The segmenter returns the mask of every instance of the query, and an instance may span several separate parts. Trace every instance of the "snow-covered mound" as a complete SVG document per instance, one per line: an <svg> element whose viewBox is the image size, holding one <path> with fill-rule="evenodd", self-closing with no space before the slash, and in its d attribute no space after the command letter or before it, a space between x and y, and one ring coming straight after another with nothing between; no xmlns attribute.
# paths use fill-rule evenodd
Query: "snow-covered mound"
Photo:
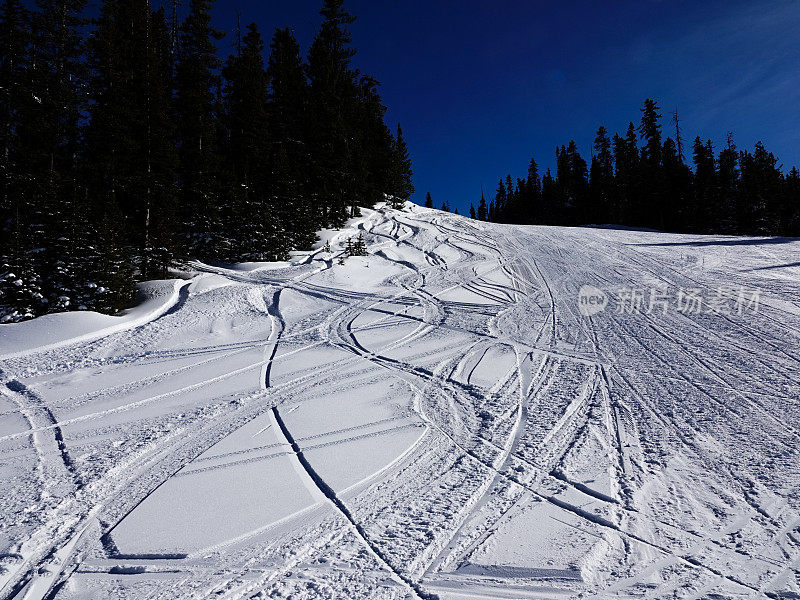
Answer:
<svg viewBox="0 0 800 600"><path fill-rule="evenodd" d="M410 205L403 210L367 210L341 231L326 231L318 248L280 264L246 264L227 269L198 264L192 280L149 284L150 301L122 318L70 313L0 328L0 598L112 599L243 598L710 598L800 598L800 241L666 235L651 232L491 225ZM367 245L367 256L343 257L346 241L361 234Z"/></svg>

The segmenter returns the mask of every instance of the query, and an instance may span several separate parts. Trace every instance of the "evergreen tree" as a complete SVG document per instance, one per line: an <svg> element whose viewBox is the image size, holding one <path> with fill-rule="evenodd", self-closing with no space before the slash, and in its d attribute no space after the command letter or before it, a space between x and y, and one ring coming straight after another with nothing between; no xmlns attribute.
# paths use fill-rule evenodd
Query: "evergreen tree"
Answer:
<svg viewBox="0 0 800 600"><path fill-rule="evenodd" d="M173 130L171 108L171 68L168 31L163 11L153 13L147 0L128 0L116 2L109 0L103 4L97 28L90 41L91 78L90 91L92 102L90 109L91 120L85 134L87 145L85 171L93 203L99 215L118 211L125 224L120 228L105 228L106 233L126 236L120 243L130 243L138 256L140 273L142 277L162 276L176 249L177 243L174 238L176 202L174 185L176 156L172 140ZM116 241L107 246L117 248Z"/></svg>
<svg viewBox="0 0 800 600"><path fill-rule="evenodd" d="M579 155L576 142L572 139L568 145L557 149L557 167L556 180L559 195L555 217L556 223L565 224L586 223L588 208L588 170L585 160Z"/></svg>
<svg viewBox="0 0 800 600"><path fill-rule="evenodd" d="M176 94L175 107L181 188L182 221L190 253L205 259L215 259L228 254L223 237L223 209L220 205L219 173L220 163L218 139L216 90L219 82L218 70L220 63L214 42L223 35L211 25L211 0L191 0L188 17L181 27L175 79Z"/></svg>
<svg viewBox="0 0 800 600"><path fill-rule="evenodd" d="M717 198L717 168L713 148L710 140L705 144L698 136L693 143L693 161L695 166L694 189L695 194L694 203L689 219L690 231L697 232L705 232L711 223L710 212Z"/></svg>
<svg viewBox="0 0 800 600"><path fill-rule="evenodd" d="M348 202L354 200L356 177L354 171L354 157L356 150L353 145L352 117L357 96L354 72L351 67L351 60L356 53L350 46L352 40L348 28L356 19L343 9L343 0L325 0L320 13L325 19L317 32L308 54L308 75L310 86L310 117L309 137L313 159L312 170L312 187L320 212L320 221L329 226L341 226L347 216Z"/></svg>
<svg viewBox="0 0 800 600"><path fill-rule="evenodd" d="M641 196L634 216L636 224L663 229L665 217L662 192L664 185L662 166L662 143L659 107L655 101L647 98L641 111L641 121L639 129L639 134L643 143L640 156L640 168Z"/></svg>
<svg viewBox="0 0 800 600"><path fill-rule="evenodd" d="M741 233L749 235L767 235L777 231L779 220L779 204L781 196L782 179L776 158L759 140L756 144L752 154L747 151L740 153L741 182L740 187L741 192L739 198L740 206L738 212L740 217L739 228Z"/></svg>
<svg viewBox="0 0 800 600"><path fill-rule="evenodd" d="M433 208L433 203L430 192L427 192L426 195L425 207L428 208Z"/></svg>
<svg viewBox="0 0 800 600"><path fill-rule="evenodd" d="M413 184L406 190L394 188L410 185L411 177L411 163L401 134L399 137L401 141L399 148L384 120L386 109L378 92L379 83L370 76L362 75L359 80L356 113L354 123L354 156L353 161L355 177L358 183L355 199L367 206L373 205L377 202L384 200L387 193L396 197L400 194L410 197L413 192Z"/></svg>
<svg viewBox="0 0 800 600"><path fill-rule="evenodd" d="M519 212L517 222L524 224L532 224L537 222L538 218L538 213L542 200L542 186L539 174L538 165L533 157L529 163L525 189L525 193L520 201Z"/></svg>
<svg viewBox="0 0 800 600"><path fill-rule="evenodd" d="M795 165L786 176L784 187L785 211L782 232L785 236L800 237L800 172Z"/></svg>
<svg viewBox="0 0 800 600"><path fill-rule="evenodd" d="M681 160L677 145L673 139L668 137L665 141L662 152L663 174L664 184L662 195L672 209L664 211L664 227L670 231L686 231L692 200L692 174L690 170Z"/></svg>
<svg viewBox="0 0 800 600"><path fill-rule="evenodd" d="M713 229L719 233L732 234L736 233L736 210L739 179L738 161L739 157L731 132L727 137L727 146L719 153L718 164L718 203L713 216Z"/></svg>
<svg viewBox="0 0 800 600"><path fill-rule="evenodd" d="M591 164L590 173L590 198L588 214L591 222L598 223L607 223L611 221L611 207L614 190L614 170L611 142L605 127L602 126L598 128L594 142L594 153Z"/></svg>
<svg viewBox="0 0 800 600"><path fill-rule="evenodd" d="M29 104L27 117L18 134L21 143L27 146L28 177L41 237L37 258L41 272L47 274L43 279L43 292L47 300L47 309L53 311L80 306L93 306L84 276L88 253L87 243L91 232L81 201L83 194L79 179L80 123L86 107L84 87L87 81L82 30L86 23L82 15L85 4L84 0L39 0L32 22L33 41L29 84L35 101Z"/></svg>
<svg viewBox="0 0 800 600"><path fill-rule="evenodd" d="M21 197L21 177L19 160L19 138L16 134L19 123L20 111L30 97L29 76L27 61L30 42L29 16L27 11L19 0L3 0L0 10L0 120L0 187L0 213L3 217L0 227L0 239L3 248L16 227L15 208Z"/></svg>
<svg viewBox="0 0 800 600"><path fill-rule="evenodd" d="M0 126L0 248L0 322L16 321L41 314L46 308L46 300L41 292L41 279L35 259L35 249L40 247L36 238L39 207L35 202L28 180L28 163L26 159L24 139L19 136L21 124L32 105L31 75L29 13L18 0L4 0L0 10Z"/></svg>
<svg viewBox="0 0 800 600"><path fill-rule="evenodd" d="M169 150L162 152L162 141L171 134L169 71L165 26L162 13L159 38L159 25L147 0L107 1L103 4L96 30L89 41L91 75L89 91L91 99L89 124L86 130L86 160L83 168L89 193L87 206L96 217L94 225L97 239L88 250L98 255L92 261L112 271L98 273L97 281L90 282L98 292L97 304L104 309L125 307L132 299L134 270L130 262L136 258L140 278L162 273L168 258L154 256L152 231L156 213L161 207L158 197L169 197L171 190L158 187L157 180L170 187L173 180ZM159 42L164 61L159 64ZM168 172L165 177L161 176L162 169Z"/></svg>
<svg viewBox="0 0 800 600"><path fill-rule="evenodd" d="M183 252L179 239L178 191L176 185L178 161L173 120L173 68L171 54L169 29L163 7L151 14L149 34L145 49L146 62L144 111L146 127L142 143L145 153L145 203L144 244L141 251L141 273L144 278L164 278L171 262Z"/></svg>
<svg viewBox="0 0 800 600"><path fill-rule="evenodd" d="M274 205L287 208L283 222L293 248L309 248L316 239L316 230L322 225L319 214L312 202L309 175L311 160L306 122L309 110L309 90L300 54L300 48L290 29L276 29L271 42L267 73L270 86L268 109L271 146L269 160L272 170L272 196Z"/></svg>
<svg viewBox="0 0 800 600"><path fill-rule="evenodd" d="M251 23L238 49L238 53L229 57L223 70L225 118L228 134L226 142L226 172L230 174L229 196L226 234L231 238L228 244L230 259L262 260L284 259L288 250L288 241L282 232L282 217L276 205L269 204L270 140L268 109L268 81L263 59L264 44L255 24Z"/></svg>
<svg viewBox="0 0 800 600"><path fill-rule="evenodd" d="M488 216L488 220L492 221L501 222L503 221L505 216L504 211L507 200L507 196L506 187L502 179L501 179L498 184L497 190L496 190L492 208L489 212Z"/></svg>
<svg viewBox="0 0 800 600"><path fill-rule="evenodd" d="M616 197L612 207L612 221L625 225L638 224L632 208L639 191L639 153L635 127L631 121L628 127L625 138L615 135L613 139L613 148L615 168L615 187Z"/></svg>
<svg viewBox="0 0 800 600"><path fill-rule="evenodd" d="M411 161L406 143L404 139L400 125L398 124L394 147L394 152L393 171L394 175L393 188L391 194L395 200L393 205L397 208L401 207L403 202L407 201L414 192L414 187L412 181L412 176Z"/></svg>
<svg viewBox="0 0 800 600"><path fill-rule="evenodd" d="M483 221L487 221L489 217L488 207L483 193L482 192L477 213L478 220Z"/></svg>
<svg viewBox="0 0 800 600"><path fill-rule="evenodd" d="M474 220L477 219L477 215L475 209L474 204L471 203L470 206L470 218Z"/></svg>
<svg viewBox="0 0 800 600"><path fill-rule="evenodd" d="M541 218L536 220L536 224L555 224L562 208L556 183L550 169L548 168L542 178L542 205Z"/></svg>

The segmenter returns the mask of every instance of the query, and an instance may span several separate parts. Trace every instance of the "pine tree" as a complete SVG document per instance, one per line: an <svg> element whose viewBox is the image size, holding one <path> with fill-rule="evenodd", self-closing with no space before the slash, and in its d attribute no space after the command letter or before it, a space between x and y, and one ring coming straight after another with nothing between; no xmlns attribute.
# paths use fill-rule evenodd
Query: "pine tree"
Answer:
<svg viewBox="0 0 800 600"><path fill-rule="evenodd" d="M633 206L639 192L639 154L636 130L632 121L628 127L625 138L615 135L613 139L613 148L615 167L615 185L616 197L612 211L613 221L625 225L639 225L638 216L634 213Z"/></svg>
<svg viewBox="0 0 800 600"><path fill-rule="evenodd" d="M478 208L477 214L478 220L483 221L487 221L489 218L489 213L487 203L482 192Z"/></svg>
<svg viewBox="0 0 800 600"><path fill-rule="evenodd" d="M211 0L191 0L188 17L181 27L175 79L176 95L175 103L181 186L182 222L191 253L205 259L214 259L225 254L222 217L224 211L220 204L218 177L220 166L218 139L216 90L218 86L217 71L220 65L214 41L222 38L222 34L211 25Z"/></svg>
<svg viewBox="0 0 800 600"><path fill-rule="evenodd" d="M162 277L175 254L181 250L174 234L177 228L175 174L177 157L173 141L172 88L172 69L168 28L163 10L152 12L149 0L127 0L116 2L108 0L103 4L97 27L89 42L91 73L89 89L91 98L90 121L85 133L87 149L84 170L92 202L98 215L116 213L125 222L122 227L106 228L109 235L124 235L119 244L130 244L142 278ZM107 246L117 248L117 241Z"/></svg>
<svg viewBox="0 0 800 600"><path fill-rule="evenodd" d="M594 142L594 153L591 164L590 173L590 192L589 221L596 223L607 223L611 221L611 209L614 181L614 169L611 142L605 127L602 126L598 128Z"/></svg>
<svg viewBox="0 0 800 600"><path fill-rule="evenodd" d="M795 165L785 177L784 188L785 211L782 231L783 235L795 237L800 237L800 172Z"/></svg>
<svg viewBox="0 0 800 600"><path fill-rule="evenodd" d="M354 147L353 164L358 185L356 191L356 199L364 205L373 206L376 202L386 200L386 194L396 195L392 190L397 158L395 139L384 121L386 109L378 92L379 84L374 78L367 75L361 75L358 83L356 114L353 124L354 132ZM410 159L405 166L400 156L401 175L407 167L410 181ZM402 140L403 147L406 141Z"/></svg>
<svg viewBox="0 0 800 600"><path fill-rule="evenodd" d="M534 158L531 158L529 163L525 188L525 193L521 199L519 210L519 217L517 222L524 224L532 224L537 222L542 200L542 186L539 174L538 166Z"/></svg>
<svg viewBox="0 0 800 600"><path fill-rule="evenodd" d="M21 142L27 146L28 178L31 188L33 203L37 206L40 240L37 245L43 250L36 255L43 276L42 285L49 312L79 306L77 299L85 293L82 264L87 261L86 244L90 231L85 214L81 214L82 185L79 179L80 123L86 107L84 87L88 78L84 58L84 39L81 31L86 22L82 15L85 4L84 0L39 0L32 22L33 43L31 60L35 67L31 70L29 82L32 95L37 100L29 105L27 118L18 133Z"/></svg>
<svg viewBox="0 0 800 600"><path fill-rule="evenodd" d="M557 223L564 224L586 223L588 208L588 170L586 162L580 155L575 142L571 140L569 144L557 150L557 168L556 179L559 196L556 215Z"/></svg>
<svg viewBox="0 0 800 600"><path fill-rule="evenodd" d="M46 310L46 300L42 293L41 279L35 253L41 242L39 220L42 214L42 207L33 193L30 181L26 143L33 140L22 138L19 133L35 102L31 86L30 42L29 13L18 0L5 0L0 9L0 108L0 145L0 254L0 322L15 321L36 316Z"/></svg>
<svg viewBox="0 0 800 600"><path fill-rule="evenodd" d="M664 229L671 231L686 231L692 202L692 174L690 170L681 160L677 145L672 138L668 137L664 142L662 153L663 174L664 180L663 196L670 209L664 211Z"/></svg>
<svg viewBox="0 0 800 600"><path fill-rule="evenodd" d="M272 173L271 182L273 203L277 206L286 207L283 223L293 248L309 248L316 239L316 230L322 226L321 216L312 203L309 175L311 168L311 160L306 121L309 113L309 90L300 54L300 48L290 29L276 29L271 42L267 71L270 86L268 107L271 147L269 157Z"/></svg>
<svg viewBox="0 0 800 600"><path fill-rule="evenodd" d="M557 224L557 215L561 209L559 193L555 180L549 168L547 168L542 178L542 204L541 219L537 221L537 224Z"/></svg>
<svg viewBox="0 0 800 600"><path fill-rule="evenodd" d="M719 153L718 162L718 205L714 217L714 230L720 233L731 234L736 234L736 210L739 179L738 161L739 157L732 134L728 133L726 147Z"/></svg>
<svg viewBox="0 0 800 600"><path fill-rule="evenodd" d="M507 200L507 189L502 179L501 179L498 184L495 194L495 197L493 203L493 209L488 211L487 219L491 221L503 222L504 211Z"/></svg>
<svg viewBox="0 0 800 600"><path fill-rule="evenodd" d="M393 168L394 178L392 193L395 208L401 207L404 202L408 200L414 192L414 187L412 181L412 175L411 161L406 143L403 136L401 127L398 123L394 146L394 155Z"/></svg>
<svg viewBox="0 0 800 600"><path fill-rule="evenodd" d="M251 23L238 49L238 53L229 57L223 70L225 80L224 93L225 119L228 135L226 142L226 166L231 178L229 192L227 233L230 237L230 258L240 260L269 260L282 259L287 255L289 240L282 234L282 216L277 204L269 204L270 140L268 98L268 81L263 59L264 44L255 24ZM284 206L287 217L291 210L291 206Z"/></svg>
<svg viewBox="0 0 800 600"><path fill-rule="evenodd" d="M478 218L477 217L475 209L474 204L471 203L470 206L470 218L474 220Z"/></svg>
<svg viewBox="0 0 800 600"><path fill-rule="evenodd" d="M171 54L169 29L163 7L152 13L146 49L145 131L143 145L145 152L145 205L144 244L141 251L141 275L146 278L164 278L171 262L183 252L179 239L178 191L176 185L178 161L173 120L173 68Z"/></svg>
<svg viewBox="0 0 800 600"><path fill-rule="evenodd" d="M694 204L689 221L691 223L690 230L700 233L707 231L711 223L711 210L715 207L717 196L717 168L713 148L709 139L705 144L698 136L693 143L693 161L695 166L694 189L695 193Z"/></svg>
<svg viewBox="0 0 800 600"><path fill-rule="evenodd" d="M430 192L427 192L426 195L425 207L428 208L433 208L433 203Z"/></svg>
<svg viewBox="0 0 800 600"><path fill-rule="evenodd" d="M20 195L20 186L22 178L18 162L19 154L17 145L20 139L16 136L20 116L19 111L30 96L28 67L27 61L30 42L29 16L27 11L19 0L4 0L0 10L0 120L0 187L0 210L4 216L13 214L13 209ZM4 247L12 232L16 218L4 219L0 223L0 241Z"/></svg>
<svg viewBox="0 0 800 600"><path fill-rule="evenodd" d="M777 164L777 160L773 153L767 151L763 143L758 141L752 154L747 151L740 153L741 182L740 187L741 192L739 197L740 205L738 212L740 218L739 225L740 233L751 235L767 235L778 230L779 218L779 205L781 197L781 174Z"/></svg>
<svg viewBox="0 0 800 600"><path fill-rule="evenodd" d="M320 14L325 18L315 37L308 54L308 75L310 86L309 140L313 157L312 170L312 187L320 212L320 221L329 226L342 226L347 216L348 202L352 202L356 186L356 177L353 169L355 149L352 144L353 137L352 120L357 93L354 73L351 67L351 60L356 53L350 46L352 40L348 28L356 19L343 9L343 0L325 0Z"/></svg>
<svg viewBox="0 0 800 600"><path fill-rule="evenodd" d="M662 163L662 146L661 129L659 108L655 100L646 99L641 110L641 123L638 131L643 144L640 156L640 181L642 182L641 195L636 212L636 217L639 224L663 229L665 220L665 209L662 191L664 186Z"/></svg>

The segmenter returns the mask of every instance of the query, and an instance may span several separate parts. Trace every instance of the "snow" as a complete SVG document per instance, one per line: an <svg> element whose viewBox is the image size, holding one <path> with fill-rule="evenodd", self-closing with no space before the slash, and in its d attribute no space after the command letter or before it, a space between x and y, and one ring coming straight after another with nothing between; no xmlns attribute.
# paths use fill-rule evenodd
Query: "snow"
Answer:
<svg viewBox="0 0 800 600"><path fill-rule="evenodd" d="M281 263L246 263L224 267L194 263L191 279L143 283L145 302L117 318L78 311L0 327L0 598L57 599L150 598L800 598L800 276L798 239L668 235L647 231L489 225L409 204L403 210L367 209L340 230L323 231L316 248ZM339 261L348 238L362 234L369 254ZM678 295L703 296L696 310L679 310ZM647 310L654 289L668 302ZM587 312L581 294L603 299ZM759 304L736 302L756 291ZM624 309L640 293L640 311Z"/></svg>

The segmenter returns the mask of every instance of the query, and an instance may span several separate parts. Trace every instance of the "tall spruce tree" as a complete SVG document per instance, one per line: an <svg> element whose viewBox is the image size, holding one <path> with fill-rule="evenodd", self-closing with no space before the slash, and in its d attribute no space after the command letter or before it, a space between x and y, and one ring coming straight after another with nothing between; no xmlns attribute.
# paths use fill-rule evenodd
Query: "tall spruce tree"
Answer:
<svg viewBox="0 0 800 600"><path fill-rule="evenodd" d="M612 144L605 127L602 126L598 128L594 142L594 150L590 170L590 200L588 214L591 222L598 223L610 223L612 198L614 193L614 172Z"/></svg>
<svg viewBox="0 0 800 600"><path fill-rule="evenodd" d="M713 227L716 232L730 234L736 234L736 209L739 180L738 160L739 156L734 142L732 133L728 133L726 147L720 151L718 159L718 203L713 220Z"/></svg>
<svg viewBox="0 0 800 600"><path fill-rule="evenodd" d="M500 179L497 186L493 203L493 209L489 211L488 219L494 221L502 221L504 218L504 210L507 200L507 189L504 181Z"/></svg>
<svg viewBox="0 0 800 600"><path fill-rule="evenodd" d="M211 0L191 0L188 16L181 27L175 78L176 97L175 106L181 187L182 222L190 253L205 259L213 259L228 255L223 228L224 208L220 205L219 172L221 164L218 140L218 105L216 91L219 86L218 70L220 65L215 44L223 35L211 25Z"/></svg>
<svg viewBox="0 0 800 600"><path fill-rule="evenodd" d="M613 139L613 148L615 167L615 199L612 209L612 221L625 225L631 225L638 224L633 208L639 191L640 161L636 130L632 121L628 127L625 137L615 135Z"/></svg>
<svg viewBox="0 0 800 600"><path fill-rule="evenodd" d="M290 29L276 29L271 42L267 71L269 83L269 95L268 110L270 136L271 196L275 206L285 207L283 222L290 245L295 248L309 248L316 238L316 230L322 225L320 213L313 206L311 181L309 175L312 166L307 125L309 113L309 91L299 46Z"/></svg>
<svg viewBox="0 0 800 600"><path fill-rule="evenodd" d="M161 152L161 140L171 132L169 108L169 64L166 59L159 65L159 36L150 3L146 0L105 1L102 7L97 27L89 41L91 75L89 90L91 99L89 124L86 130L86 159L83 166L92 210L97 216L96 225L99 241L94 247L98 253L109 253L95 260L111 271L103 273L100 282L92 282L98 289L109 290L101 303L120 307L132 299L132 287L128 284L134 272L131 261L135 260L141 278L163 273L168 257L154 258L152 229L156 210L161 205L156 196L170 191L156 186L156 176L170 165L169 152ZM161 24L161 54L167 52L164 41L165 27ZM171 174L158 178L171 185Z"/></svg>
<svg viewBox="0 0 800 600"><path fill-rule="evenodd" d="M396 196L391 190L395 183L393 179L395 172L399 171L399 193L403 199L408 199L413 193L413 184L409 189L411 165L404 139L398 144L385 123L384 118L386 110L378 93L379 83L371 76L363 75L359 78L357 111L354 123L354 140L356 151L353 159L359 181L358 200L368 207L384 199L387 192Z"/></svg>
<svg viewBox="0 0 800 600"><path fill-rule="evenodd" d="M789 236L800 237L800 172L795 165L785 177L784 189L785 211L782 233Z"/></svg>
<svg viewBox="0 0 800 600"><path fill-rule="evenodd" d="M752 153L745 151L740 153L740 165L741 173L739 203L739 228L741 233L749 235L767 235L777 231L779 220L778 206L781 198L782 177L778 167L776 157L766 149L763 143L758 141Z"/></svg>
<svg viewBox="0 0 800 600"><path fill-rule="evenodd" d="M662 140L659 108L655 100L647 98L641 111L641 121L638 132L643 143L640 155L640 169L641 195L639 199L635 213L636 224L663 229L665 220L665 208L663 200L663 193L664 183L662 165Z"/></svg>
<svg viewBox="0 0 800 600"><path fill-rule="evenodd" d="M394 199L394 204L397 208L401 207L404 202L408 200L414 192L414 188L412 180L412 165L407 146L403 135L401 126L398 123L397 132L394 143L393 175L394 174L391 194Z"/></svg>
<svg viewBox="0 0 800 600"><path fill-rule="evenodd" d="M255 24L251 23L246 34L238 46L238 52L228 58L223 73L225 80L224 102L226 111L225 117L229 138L226 145L227 169L233 179L227 191L229 210L226 221L226 234L230 239L228 251L231 259L264 260L283 259L287 254L290 241L283 231L283 212L276 203L270 202L270 184L269 180L271 144L269 124L268 93L268 81L263 58L264 44Z"/></svg>
<svg viewBox="0 0 800 600"><path fill-rule="evenodd" d="M20 187L22 179L19 147L19 138L17 134L21 108L27 104L30 93L28 63L30 43L29 14L19 0L3 0L0 10L0 121L0 196L0 209L4 218L0 224L0 242L7 242L17 223L14 209L22 197Z"/></svg>
<svg viewBox="0 0 800 600"><path fill-rule="evenodd" d="M104 246L113 249L128 246L136 257L140 278L163 277L168 265L179 249L175 234L177 223L176 208L175 171L177 158L173 140L172 89L172 69L168 28L163 10L153 11L148 0L122 0L103 4L97 27L89 42L91 73L89 89L91 99L89 124L86 131L86 158L84 170L92 201L100 215L112 214L124 220L124 227L106 227L102 230L111 235L125 235L122 243L110 242ZM106 264L116 264L117 260L109 260Z"/></svg>
<svg viewBox="0 0 800 600"><path fill-rule="evenodd" d="M174 140L175 130L173 119L173 67L171 55L169 27L163 7L151 13L149 31L144 53L146 59L144 100L145 126L142 143L145 152L144 229L144 243L141 250L141 271L144 278L164 277L171 262L184 252L179 237L178 191L176 185L178 155Z"/></svg>
<svg viewBox="0 0 800 600"><path fill-rule="evenodd" d="M30 85L30 53L31 44L28 12L19 0L4 0L0 10L0 120L0 205L0 322L16 321L41 314L46 308L46 300L42 294L40 273L34 250L38 247L37 232L39 208L28 184L28 167L23 140L19 135L21 124L32 104L32 91Z"/></svg>
<svg viewBox="0 0 800 600"><path fill-rule="evenodd" d="M84 195L79 177L80 125L86 107L84 87L87 81L82 28L87 24L82 15L85 4L84 0L39 0L32 24L33 43L31 60L35 67L31 69L29 82L35 102L30 105L25 125L19 133L20 141L27 145L29 183L33 186L42 238L38 258L42 265L44 294L50 311L91 306L94 290L87 287L87 258L92 255L89 242L92 231L83 206Z"/></svg>
<svg viewBox="0 0 800 600"><path fill-rule="evenodd" d="M483 221L487 221L489 217L489 213L487 203L482 192L477 212L477 216L478 220Z"/></svg>
<svg viewBox="0 0 800 600"><path fill-rule="evenodd" d="M694 189L694 201L689 219L689 230L700 233L707 231L711 223L711 210L715 205L717 197L717 167L713 148L709 139L706 144L698 136L693 143L693 161L695 166Z"/></svg>
<svg viewBox="0 0 800 600"><path fill-rule="evenodd" d="M351 61L356 51L350 47L351 37L348 27L356 19L343 9L343 0L325 0L320 13L325 19L317 32L308 54L308 73L310 88L309 140L313 157L312 168L312 187L320 212L320 222L330 226L341 226L348 215L348 207L354 199L356 177L354 171L354 161L355 153L352 120L357 93L354 73L351 67Z"/></svg>
<svg viewBox="0 0 800 600"><path fill-rule="evenodd" d="M523 224L535 224L538 220L541 207L542 197L542 184L540 179L538 166L533 156L529 162L525 190L527 191L521 200L519 211L519 222Z"/></svg>
<svg viewBox="0 0 800 600"><path fill-rule="evenodd" d="M663 175L664 187L662 191L664 201L668 203L668 209L664 209L664 228L670 231L686 231L692 200L692 174L688 166L684 164L680 157L677 143L669 136L664 142L662 153Z"/></svg>

